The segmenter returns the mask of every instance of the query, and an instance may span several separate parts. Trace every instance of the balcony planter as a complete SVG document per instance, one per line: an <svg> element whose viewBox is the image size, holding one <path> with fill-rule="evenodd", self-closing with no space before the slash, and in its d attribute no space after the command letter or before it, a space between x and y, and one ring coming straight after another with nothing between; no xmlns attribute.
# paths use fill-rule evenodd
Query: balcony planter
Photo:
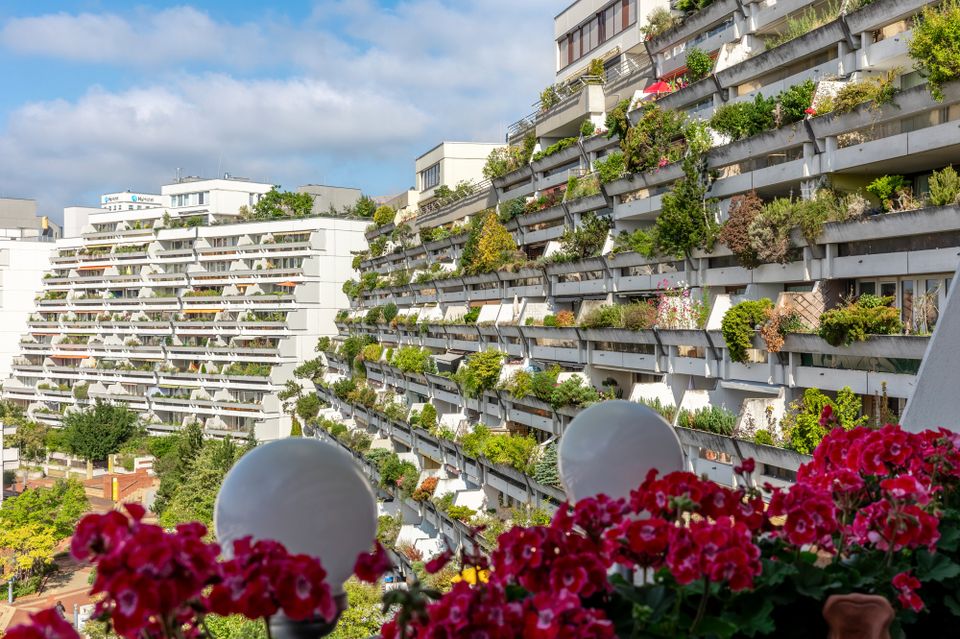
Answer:
<svg viewBox="0 0 960 639"><path fill-rule="evenodd" d="M716 73L716 77L724 88L734 87L780 67L792 64L799 59L828 48L846 39L845 26L840 18L808 33Z"/></svg>
<svg viewBox="0 0 960 639"><path fill-rule="evenodd" d="M542 210L529 213L525 213L516 218L518 225L523 227L527 227L546 222L563 218L565 215L565 210L562 204L558 204Z"/></svg>
<svg viewBox="0 0 960 639"><path fill-rule="evenodd" d="M574 327L555 327L533 326L524 326L520 329L524 338L531 339L573 340L578 340L578 330Z"/></svg>
<svg viewBox="0 0 960 639"><path fill-rule="evenodd" d="M916 359L922 359L926 351L930 340L929 336L901 335L870 335L865 342L854 342L848 346L832 347L816 334L791 333L786 336L782 351L793 352L805 352L844 356Z"/></svg>
<svg viewBox="0 0 960 639"><path fill-rule="evenodd" d="M602 193L579 198L575 200L566 202L568 210L574 214L580 214L603 209L609 206L607 199Z"/></svg>
<svg viewBox="0 0 960 639"><path fill-rule="evenodd" d="M580 328L580 335L585 341L596 342L607 342L631 344L657 344L657 339L653 329L649 329L636 331L618 328L606 328L586 329Z"/></svg>
<svg viewBox="0 0 960 639"><path fill-rule="evenodd" d="M683 107L702 100L717 92L717 85L712 74L660 98L657 102L661 109L670 110L679 110ZM638 121L640 110L630 111L630 118L633 125Z"/></svg>
<svg viewBox="0 0 960 639"><path fill-rule="evenodd" d="M531 165L525 165L503 176L491 179L494 187L500 190L507 190L505 187L511 186L526 179L527 180L532 177L534 169Z"/></svg>
<svg viewBox="0 0 960 639"><path fill-rule="evenodd" d="M680 24L647 41L647 50L652 53L657 53L694 34L707 29L715 23L723 19L735 11L741 6L738 0L717 0L710 5L684 18Z"/></svg>
<svg viewBox="0 0 960 639"><path fill-rule="evenodd" d="M788 148L800 145L813 139L803 122L796 122L780 128L769 130L747 138L716 147L709 152L708 160L710 167L717 167L744 161Z"/></svg>
<svg viewBox="0 0 960 639"><path fill-rule="evenodd" d="M660 341L663 345L678 346L691 346L708 347L712 346L704 330L700 329L656 329L656 333Z"/></svg>
<svg viewBox="0 0 960 639"><path fill-rule="evenodd" d="M570 146L562 150L535 161L531 164L533 172L538 174L555 167L570 163L580 158L581 154L579 143L575 143Z"/></svg>
<svg viewBox="0 0 960 639"><path fill-rule="evenodd" d="M546 267L546 273L549 275L556 275L587 272L604 270L606 262L602 257L589 257L581 260L552 264Z"/></svg>

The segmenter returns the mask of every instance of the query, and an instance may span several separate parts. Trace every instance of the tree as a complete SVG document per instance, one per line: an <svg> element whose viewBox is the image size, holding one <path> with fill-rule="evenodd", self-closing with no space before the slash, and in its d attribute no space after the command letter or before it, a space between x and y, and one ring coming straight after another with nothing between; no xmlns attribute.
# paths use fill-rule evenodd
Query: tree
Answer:
<svg viewBox="0 0 960 639"><path fill-rule="evenodd" d="M311 214L313 206L313 197L307 193L298 193L286 191L279 191L276 186L267 193L263 195L257 203L253 205L251 215L252 219L264 220L294 217L304 217Z"/></svg>
<svg viewBox="0 0 960 639"><path fill-rule="evenodd" d="M296 414L306 423L315 420L321 407L321 401L316 392L299 398L296 403Z"/></svg>
<svg viewBox="0 0 960 639"><path fill-rule="evenodd" d="M505 264L513 257L517 250L517 245L512 235L498 220L495 213L491 210L479 214L471 222L471 229L463 249L460 261L461 266L465 274L472 275L491 272Z"/></svg>
<svg viewBox="0 0 960 639"><path fill-rule="evenodd" d="M246 450L228 438L221 440L206 440L195 458L189 465L185 479L174 492L169 502L159 517L159 523L165 527L172 527L179 523L197 520L212 527L213 509L216 497L226 473Z"/></svg>
<svg viewBox="0 0 960 639"><path fill-rule="evenodd" d="M49 427L44 424L24 420L16 421L16 431L9 441L8 445L19 449L21 459L38 463L44 461L47 449L46 442Z"/></svg>
<svg viewBox="0 0 960 639"><path fill-rule="evenodd" d="M943 100L942 84L960 77L960 4L955 0L949 0L937 6L932 5L925 7L913 29L913 33L908 44L909 55L914 61L915 68L928 79L928 86L933 97L938 101Z"/></svg>
<svg viewBox="0 0 960 639"><path fill-rule="evenodd" d="M344 585L349 603L348 607L341 616L335 630L328 636L332 639L364 639L378 634L382 625L387 619L383 612L380 587L376 585L367 585L351 577Z"/></svg>
<svg viewBox="0 0 960 639"><path fill-rule="evenodd" d="M374 223L380 226L384 226L393 222L395 215L395 211L392 207L385 205L380 205L374 212L373 217Z"/></svg>
<svg viewBox="0 0 960 639"><path fill-rule="evenodd" d="M354 213L358 216L364 218L371 218L373 215L377 207L376 203L373 199L366 195L362 195L360 197L354 206Z"/></svg>
<svg viewBox="0 0 960 639"><path fill-rule="evenodd" d="M118 452L122 444L138 434L140 430L138 416L124 406L110 404L98 399L94 406L66 415L63 421L63 443L69 452L89 461L105 460L108 455Z"/></svg>
<svg viewBox="0 0 960 639"><path fill-rule="evenodd" d="M202 426L197 422L191 422L175 435L176 443L167 454L157 459L155 466L155 470L160 479L160 482L152 509L158 516L162 515L169 503L185 479L190 467L203 445L203 433Z"/></svg>
<svg viewBox="0 0 960 639"><path fill-rule="evenodd" d="M0 580L8 581L12 578L22 581L26 576L42 571L53 562L57 541L53 526L36 523L30 523L20 526L3 526L0 530L0 564Z"/></svg>
<svg viewBox="0 0 960 639"><path fill-rule="evenodd" d="M4 527L20 527L31 524L38 524L51 529L57 542L69 536L77 522L90 506L82 483L76 480L59 480L50 488L34 488L26 490L18 496L7 499L0 508L0 521Z"/></svg>

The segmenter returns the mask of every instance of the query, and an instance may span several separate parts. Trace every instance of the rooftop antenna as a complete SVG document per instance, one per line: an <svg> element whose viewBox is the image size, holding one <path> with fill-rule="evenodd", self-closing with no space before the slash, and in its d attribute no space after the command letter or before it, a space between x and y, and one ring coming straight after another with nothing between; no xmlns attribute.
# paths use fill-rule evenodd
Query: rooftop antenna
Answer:
<svg viewBox="0 0 960 639"><path fill-rule="evenodd" d="M180 183L181 181L181 168L179 167L177 167L176 179L176 183Z"/></svg>
<svg viewBox="0 0 960 639"><path fill-rule="evenodd" d="M218 176L221 175L222 155L222 150L219 154L218 159L217 171L214 175Z"/></svg>

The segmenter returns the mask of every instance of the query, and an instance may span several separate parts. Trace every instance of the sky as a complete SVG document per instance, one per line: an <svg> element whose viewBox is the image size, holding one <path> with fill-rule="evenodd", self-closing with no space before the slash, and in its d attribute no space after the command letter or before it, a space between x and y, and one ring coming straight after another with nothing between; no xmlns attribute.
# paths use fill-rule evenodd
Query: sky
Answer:
<svg viewBox="0 0 960 639"><path fill-rule="evenodd" d="M64 205L97 205L99 194L126 190L156 192L178 174L212 177L226 172L291 188L314 183L359 187L372 196L398 193L414 184L414 159L443 140L502 141L507 125L529 113L541 89L552 81L552 17L569 3L565 0L339 0L257 2L237 0L185 4L84 0L73 1L1 0L0 9L0 196L36 198L41 213L60 219Z"/></svg>

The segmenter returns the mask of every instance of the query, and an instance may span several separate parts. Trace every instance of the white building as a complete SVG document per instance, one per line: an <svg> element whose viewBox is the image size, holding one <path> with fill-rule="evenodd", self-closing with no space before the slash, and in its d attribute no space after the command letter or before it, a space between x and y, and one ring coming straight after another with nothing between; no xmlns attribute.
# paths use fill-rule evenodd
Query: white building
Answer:
<svg viewBox="0 0 960 639"><path fill-rule="evenodd" d="M10 374L13 357L18 354L20 337L27 327L27 319L33 307L36 291L40 289L42 274L49 268L50 258L54 248L53 241L61 232L48 218L36 215L36 201L27 199L0 198L0 379L5 378Z"/></svg>
<svg viewBox="0 0 960 639"><path fill-rule="evenodd" d="M314 347L319 336L335 333L334 314L348 302L340 289L350 273L351 252L363 248L365 221L327 216L289 217L264 222L241 219L242 208L255 204L273 185L231 178L203 180L189 178L161 188L161 196L170 206L81 212L87 217L80 236L60 241L22 340L22 349L2 395L24 406L30 417L56 426L64 413L102 398L122 402L143 415L152 429L163 431L197 419L214 435L242 435L252 429L260 440L288 435L291 424L276 395L300 363L315 356ZM67 209L68 226L77 224Z"/></svg>

